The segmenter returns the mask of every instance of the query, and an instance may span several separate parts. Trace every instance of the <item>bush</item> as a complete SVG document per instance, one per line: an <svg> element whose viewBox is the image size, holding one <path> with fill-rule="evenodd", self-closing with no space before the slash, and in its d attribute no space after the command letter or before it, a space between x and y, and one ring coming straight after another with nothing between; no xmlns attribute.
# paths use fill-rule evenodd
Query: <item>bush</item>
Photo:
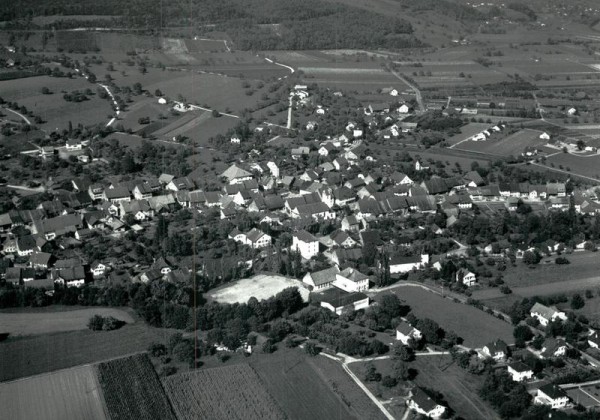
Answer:
<svg viewBox="0 0 600 420"><path fill-rule="evenodd" d="M511 294L512 292L512 290L506 285L502 285L499 290L504 294Z"/></svg>
<svg viewBox="0 0 600 420"><path fill-rule="evenodd" d="M555 260L555 264L561 265L570 264L570 261L565 257L557 257Z"/></svg>
<svg viewBox="0 0 600 420"><path fill-rule="evenodd" d="M397 379L391 376L387 375L383 377L381 382L384 387L390 388L394 387L398 383Z"/></svg>
<svg viewBox="0 0 600 420"><path fill-rule="evenodd" d="M163 356L167 354L167 349L165 345L161 343L152 342L148 348L148 352L154 357L158 357Z"/></svg>
<svg viewBox="0 0 600 420"><path fill-rule="evenodd" d="M102 316L98 315L93 315L88 322L88 328L93 331L98 331L102 330L104 319Z"/></svg>

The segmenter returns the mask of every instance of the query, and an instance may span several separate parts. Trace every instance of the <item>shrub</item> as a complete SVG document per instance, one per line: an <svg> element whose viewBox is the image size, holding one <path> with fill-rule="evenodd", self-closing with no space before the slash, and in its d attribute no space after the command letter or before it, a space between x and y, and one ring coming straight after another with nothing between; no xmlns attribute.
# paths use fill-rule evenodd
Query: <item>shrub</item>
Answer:
<svg viewBox="0 0 600 420"><path fill-rule="evenodd" d="M148 348L148 352L154 357L158 357L163 356L167 354L167 349L165 345L161 343L152 342Z"/></svg>
<svg viewBox="0 0 600 420"><path fill-rule="evenodd" d="M104 319L102 316L98 315L93 315L88 322L88 327L90 330L97 331L102 330Z"/></svg>

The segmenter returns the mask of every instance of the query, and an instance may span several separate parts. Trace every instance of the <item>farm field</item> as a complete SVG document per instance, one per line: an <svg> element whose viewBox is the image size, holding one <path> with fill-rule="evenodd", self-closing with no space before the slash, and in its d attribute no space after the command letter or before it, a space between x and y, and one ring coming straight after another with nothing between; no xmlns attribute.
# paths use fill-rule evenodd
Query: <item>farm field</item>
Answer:
<svg viewBox="0 0 600 420"><path fill-rule="evenodd" d="M245 419L269 419L278 420L286 417L266 390L258 375L248 364L236 364L228 366L194 371L167 377L163 380L163 384L176 414L178 420L192 420L200 418L209 418L214 420Z"/></svg>
<svg viewBox="0 0 600 420"><path fill-rule="evenodd" d="M288 418L299 419L311 418L318 419L358 419L347 406L332 390L326 380L311 363L307 356L298 351L290 352L282 352L278 351L266 358L250 363L264 383L269 393L273 396Z"/></svg>
<svg viewBox="0 0 600 420"><path fill-rule="evenodd" d="M437 322L441 327L447 331L453 330L464 339L464 345L468 347L480 347L498 338L508 343L513 342L512 327L508 324L471 306L454 302L450 299L446 299L418 287L399 287L391 291L406 304L410 306L413 313L419 318L430 318ZM470 323L464 323L465 319L469 319Z"/></svg>
<svg viewBox="0 0 600 420"><path fill-rule="evenodd" d="M111 316L132 325L135 321L131 315L125 311L113 308L98 308L91 308L72 311L45 313L4 313L0 314L0 332L8 332L12 336L19 335L23 336L88 329L87 324L92 315Z"/></svg>
<svg viewBox="0 0 600 420"><path fill-rule="evenodd" d="M460 128L461 133L453 136L447 139L445 142L452 146L458 143L464 142L473 136L489 128L490 128L491 124L485 123L470 123Z"/></svg>
<svg viewBox="0 0 600 420"><path fill-rule="evenodd" d="M299 281L278 275L273 275L259 274L250 278L239 280L208 292L207 297L220 303L246 303L250 297L254 297L260 300L266 299L289 287L297 287L302 295L304 300L308 301L309 292L302 285Z"/></svg>
<svg viewBox="0 0 600 420"><path fill-rule="evenodd" d="M540 139L541 131L528 129L524 129L513 134L503 138L498 139L497 135L492 138L485 141L469 141L462 143L459 147L455 147L456 150L464 150L473 151L506 157L511 156L517 156L521 154L526 147L536 147L546 144L547 140Z"/></svg>
<svg viewBox="0 0 600 420"><path fill-rule="evenodd" d="M111 419L129 419L134 420L138 419L177 420L159 379L150 360L145 353L124 358L112 360L108 362L100 363L96 366L98 380L103 391L108 413Z"/></svg>
<svg viewBox="0 0 600 420"><path fill-rule="evenodd" d="M546 166L553 164L555 168L560 168L561 164L564 169L569 168L571 172L581 175L598 179L600 179L600 155L594 155L587 157L564 153L561 153L548 157L546 161Z"/></svg>
<svg viewBox="0 0 600 420"><path fill-rule="evenodd" d="M0 81L0 91L5 101L16 101L20 106L24 106L35 114L40 116L47 123L39 124L40 127L52 130L57 128L66 129L70 120L74 126L81 122L84 126L104 121L107 116L113 112L109 101L98 98L96 94L97 85L89 83L85 78L77 77L71 79L42 76L6 81ZM89 88L95 94L88 96L89 100L77 103L73 102L68 102L63 99L63 91L70 92L74 90L82 91ZM49 88L52 94L44 95L40 92L43 87Z"/></svg>
<svg viewBox="0 0 600 420"><path fill-rule="evenodd" d="M152 328L139 322L113 331L96 331L84 330L50 334L14 339L9 339L0 343L0 382L23 377L108 359L146 350L149 344L153 342L164 342L172 331L165 329ZM39 349L53 349L50 353Z"/></svg>
<svg viewBox="0 0 600 420"><path fill-rule="evenodd" d="M16 420L43 419L79 419L102 420L107 419L101 391L98 384L93 366L82 366L77 368L63 370L44 375L39 375L16 381L0 384L0 403L2 407L2 418Z"/></svg>
<svg viewBox="0 0 600 420"><path fill-rule="evenodd" d="M304 72L303 82L308 84L312 83L316 83L320 86L362 92L368 92L387 87L397 85L399 89L404 90L404 84L391 73L384 71L379 67L375 67L371 64L359 67L355 62L355 67L337 66L329 66L323 65L319 67L313 66L300 67L297 69Z"/></svg>
<svg viewBox="0 0 600 420"><path fill-rule="evenodd" d="M359 419L380 420L386 419L381 411L370 399L360 387L352 380L348 374L339 363L323 356L319 356L309 359L310 365L314 366L316 371L327 381L329 385L348 407ZM404 404L400 407L395 407L393 412L401 417L405 410Z"/></svg>

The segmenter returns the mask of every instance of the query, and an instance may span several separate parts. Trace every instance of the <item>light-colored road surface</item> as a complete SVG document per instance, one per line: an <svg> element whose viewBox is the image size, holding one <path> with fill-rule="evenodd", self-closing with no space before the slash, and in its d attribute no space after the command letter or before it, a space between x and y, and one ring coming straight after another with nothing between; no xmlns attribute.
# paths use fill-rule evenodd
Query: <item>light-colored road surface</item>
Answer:
<svg viewBox="0 0 600 420"><path fill-rule="evenodd" d="M3 108L6 110L14 114L15 114L25 121L26 124L31 125L31 123L29 119L27 117L20 113L9 108Z"/></svg>

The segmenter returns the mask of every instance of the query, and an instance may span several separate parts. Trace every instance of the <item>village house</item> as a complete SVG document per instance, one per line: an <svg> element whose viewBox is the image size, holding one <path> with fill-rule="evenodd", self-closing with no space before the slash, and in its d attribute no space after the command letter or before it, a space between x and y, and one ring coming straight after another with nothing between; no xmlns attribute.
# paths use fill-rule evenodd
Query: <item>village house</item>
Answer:
<svg viewBox="0 0 600 420"><path fill-rule="evenodd" d="M412 326L407 322L403 320L396 328L396 340L399 340L403 345L408 345L411 339L417 341L422 340L422 334L419 330Z"/></svg>
<svg viewBox="0 0 600 420"><path fill-rule="evenodd" d="M566 321L567 317L565 313L559 310L555 307L548 307L537 302L532 306L530 316L537 319L541 325L545 327L551 322L557 320Z"/></svg>
<svg viewBox="0 0 600 420"><path fill-rule="evenodd" d="M554 384L547 384L542 386L537 390L537 394L534 399L534 403L537 404L550 406L553 409L558 409L565 408L569 402L569 397L566 392L559 387Z"/></svg>
<svg viewBox="0 0 600 420"><path fill-rule="evenodd" d="M507 365L507 369L513 381L517 382L521 382L529 380L533 377L533 370L523 362L517 361Z"/></svg>
<svg viewBox="0 0 600 420"><path fill-rule="evenodd" d="M456 281L463 284L468 287L473 286L476 284L476 275L472 272L466 269L465 269L460 268L456 273Z"/></svg>
<svg viewBox="0 0 600 420"><path fill-rule="evenodd" d="M435 402L425 391L418 387L416 387L411 390L409 400L408 398L407 404L408 408L417 412L418 413L430 418L439 418L446 412L446 407Z"/></svg>
<svg viewBox="0 0 600 420"><path fill-rule="evenodd" d="M567 348L567 344L563 339L559 339L551 337L547 337L542 345L542 347L539 352L539 357L542 359L546 359L556 357L561 357L566 355Z"/></svg>
<svg viewBox="0 0 600 420"><path fill-rule="evenodd" d="M480 356L493 358L494 360L499 361L505 360L508 356L508 348L507 344L503 341L499 339L487 344L481 349Z"/></svg>

